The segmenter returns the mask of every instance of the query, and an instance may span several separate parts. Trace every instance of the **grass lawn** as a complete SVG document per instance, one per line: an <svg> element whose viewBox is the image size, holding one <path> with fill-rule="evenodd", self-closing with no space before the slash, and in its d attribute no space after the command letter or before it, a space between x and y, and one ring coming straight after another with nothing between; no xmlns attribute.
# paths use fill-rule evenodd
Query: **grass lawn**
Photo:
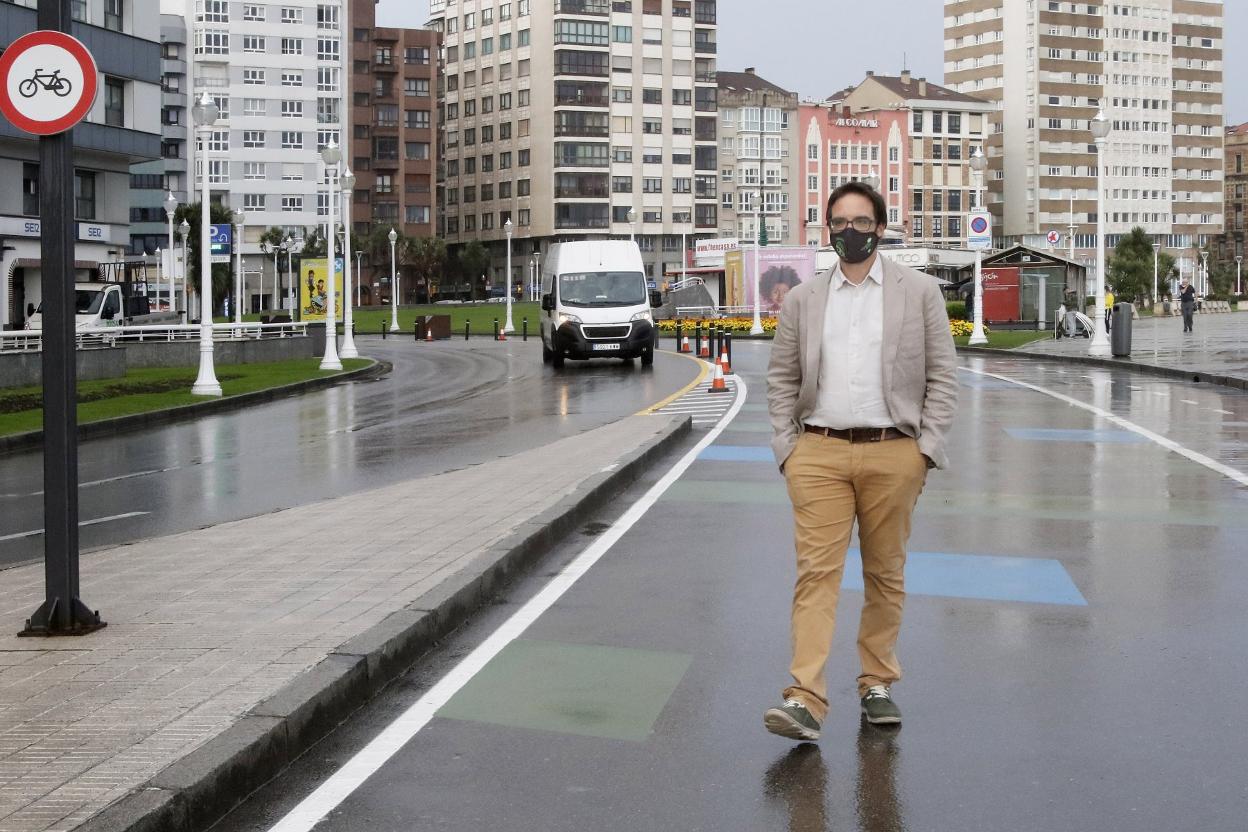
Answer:
<svg viewBox="0 0 1248 832"><path fill-rule="evenodd" d="M81 382L78 386L79 396L78 419L80 423L172 408L204 401L205 397L194 396L189 392L197 374L197 367L133 369L123 378ZM334 374L319 370L319 358L264 364L218 365L216 370L225 398ZM0 436L42 429L41 387L0 389ZM343 360L344 371L354 370L369 364L364 358Z"/></svg>
<svg viewBox="0 0 1248 832"><path fill-rule="evenodd" d="M1012 349L1039 340L1052 338L1052 332L1029 330L990 330L987 334L988 343L984 347L996 349ZM959 346L967 346L970 336L955 336L954 341Z"/></svg>
<svg viewBox="0 0 1248 832"><path fill-rule="evenodd" d="M493 333L493 320L497 317L501 328L506 318L506 303L480 303L474 304L424 305L398 308L399 327L404 333L411 334L416 317L432 314L441 315L450 314L452 333L462 337L465 321L470 322L473 335ZM389 329L391 318L390 306L354 307L353 316L357 334L378 334L382 325ZM528 317L530 334L536 334L541 306L535 302L513 302L513 323L517 332L521 330L523 318ZM259 315L244 315L244 322L259 322ZM217 323L228 323L224 318L218 318Z"/></svg>

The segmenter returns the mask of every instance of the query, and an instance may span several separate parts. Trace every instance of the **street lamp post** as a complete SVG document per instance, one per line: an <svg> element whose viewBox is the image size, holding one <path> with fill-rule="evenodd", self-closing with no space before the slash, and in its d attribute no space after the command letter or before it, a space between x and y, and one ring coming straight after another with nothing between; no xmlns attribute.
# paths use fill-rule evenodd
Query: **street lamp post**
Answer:
<svg viewBox="0 0 1248 832"><path fill-rule="evenodd" d="M1155 309L1159 301L1159 252L1162 245L1160 242L1153 242L1154 254L1154 280L1152 300L1152 304Z"/></svg>
<svg viewBox="0 0 1248 832"><path fill-rule="evenodd" d="M222 395L221 387L215 375L213 335L211 281L211 262L209 165L208 150L212 129L219 116L219 108L205 92L191 111L201 137L202 188L200 246L200 359L197 377L191 391L193 395L214 396Z"/></svg>
<svg viewBox="0 0 1248 832"><path fill-rule="evenodd" d="M145 289L149 302L149 311L153 313L157 311L157 305L159 297L159 288L163 278L162 263L163 251L158 245L154 251L153 255L156 261L156 278L154 286L151 280L145 281Z"/></svg>
<svg viewBox="0 0 1248 832"><path fill-rule="evenodd" d="M1209 275L1207 263L1209 253L1206 251L1200 251L1201 261L1201 298L1209 294Z"/></svg>
<svg viewBox="0 0 1248 832"><path fill-rule="evenodd" d="M1235 257L1237 265L1236 295L1242 295L1242 265L1243 255L1238 255Z"/></svg>
<svg viewBox="0 0 1248 832"><path fill-rule="evenodd" d="M362 250L356 250L356 270L355 274L356 286L356 306L362 306L362 258L363 254Z"/></svg>
<svg viewBox="0 0 1248 832"><path fill-rule="evenodd" d="M968 342L971 345L982 345L988 342L984 328L982 262L982 249L977 247L975 253L973 329ZM983 199L982 193L984 176L987 165L987 160L981 148L977 148L970 161L975 183L976 204L982 211Z"/></svg>
<svg viewBox="0 0 1248 832"><path fill-rule="evenodd" d="M1104 183L1105 151L1106 140L1111 130L1111 124L1101 110L1091 123L1091 130L1097 150L1097 235L1095 312L1093 322L1093 333L1089 350L1090 355L1100 357L1109 357L1110 347L1104 324L1106 314L1105 277L1106 273Z"/></svg>
<svg viewBox="0 0 1248 832"><path fill-rule="evenodd" d="M182 259L181 273L182 285L182 308L183 324L189 323L190 318L188 276L189 269L188 250L188 243L190 231L189 222L184 218L179 227L181 235Z"/></svg>
<svg viewBox="0 0 1248 832"><path fill-rule="evenodd" d="M390 245L391 259L391 296L392 318L390 332L399 332L399 327L397 314L398 304L398 292L396 259L395 248L398 236L396 231L393 227L387 236Z"/></svg>
<svg viewBox="0 0 1248 832"><path fill-rule="evenodd" d="M513 231L513 224L510 218L504 224L506 239L506 270L505 274L506 308L506 320L503 333L514 333L514 328L512 314L512 276L511 253L511 243Z"/></svg>
<svg viewBox="0 0 1248 832"><path fill-rule="evenodd" d="M296 246L296 241L288 234L283 242L283 247L286 252L287 257L286 266L286 295L284 299L286 311L290 312L293 320L293 314L295 310L294 296L295 298L293 271L293 256Z"/></svg>
<svg viewBox="0 0 1248 832"><path fill-rule="evenodd" d="M320 152L325 165L328 200L328 231L326 235L327 249L328 274L326 298L326 331L325 350L320 369L335 371L343 369L337 350L337 317L335 292L337 275L334 248L335 229L334 190L337 184L334 176L337 172L337 166L341 158L341 150L333 140Z"/></svg>
<svg viewBox="0 0 1248 832"><path fill-rule="evenodd" d="M627 215L627 218L630 225L630 241L635 242L635 224L637 216L635 209L630 208Z"/></svg>
<svg viewBox="0 0 1248 832"><path fill-rule="evenodd" d="M245 215L242 210L234 210L233 215L235 233L233 243L235 255L235 275L234 320L235 324L241 324L244 288L242 257L242 243Z"/></svg>
<svg viewBox="0 0 1248 832"><path fill-rule="evenodd" d="M280 255L289 251L290 237L288 235L275 246L275 264L274 291L272 304L274 311L280 311L282 304L282 285L280 265Z"/></svg>
<svg viewBox="0 0 1248 832"><path fill-rule="evenodd" d="M352 280L358 281L358 270L352 275L351 250L350 204L356 178L349 168L344 170L341 180L341 205L343 217L343 254L346 279L344 286L344 339L341 354L343 358L355 358L360 355L354 343L353 330L353 306L351 294Z"/></svg>
<svg viewBox="0 0 1248 832"><path fill-rule="evenodd" d="M168 231L168 240L167 249L169 260L166 276L168 285L169 299L169 311L176 311L177 306L175 298L174 279L176 256L173 221L178 203L176 197L169 191L164 202L164 206L167 219Z"/></svg>

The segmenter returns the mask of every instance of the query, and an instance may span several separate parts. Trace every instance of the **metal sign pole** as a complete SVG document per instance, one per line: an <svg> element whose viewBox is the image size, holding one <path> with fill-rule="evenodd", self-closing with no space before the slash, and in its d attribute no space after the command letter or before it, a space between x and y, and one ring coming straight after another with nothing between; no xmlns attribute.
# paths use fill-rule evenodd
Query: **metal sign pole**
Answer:
<svg viewBox="0 0 1248 832"><path fill-rule="evenodd" d="M41 244L43 299L43 344L42 361L44 449L45 601L26 623L22 636L82 635L105 626L97 612L92 612L79 598L78 475L77 455L75 322L73 310L74 248L75 241L73 144L71 131L40 137L39 189L42 225ZM70 0L38 0L38 28L69 33L72 21Z"/></svg>

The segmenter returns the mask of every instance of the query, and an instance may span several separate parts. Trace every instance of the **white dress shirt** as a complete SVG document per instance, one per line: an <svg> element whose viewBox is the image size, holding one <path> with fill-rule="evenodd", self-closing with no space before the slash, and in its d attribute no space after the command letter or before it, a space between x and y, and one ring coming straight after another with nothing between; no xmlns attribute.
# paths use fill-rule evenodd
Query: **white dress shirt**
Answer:
<svg viewBox="0 0 1248 832"><path fill-rule="evenodd" d="M845 278L838 263L831 276L822 340L820 370L815 408L806 423L836 429L895 426L884 399L882 362L884 273L881 258L878 253L866 279L856 286Z"/></svg>

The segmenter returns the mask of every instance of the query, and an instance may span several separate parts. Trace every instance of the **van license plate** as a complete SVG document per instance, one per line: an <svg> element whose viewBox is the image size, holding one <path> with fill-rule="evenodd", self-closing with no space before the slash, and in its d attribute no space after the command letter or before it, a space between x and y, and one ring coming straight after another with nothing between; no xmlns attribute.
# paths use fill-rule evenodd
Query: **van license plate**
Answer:
<svg viewBox="0 0 1248 832"><path fill-rule="evenodd" d="M621 346L619 343L597 343L592 345L593 351L606 351L619 350Z"/></svg>

